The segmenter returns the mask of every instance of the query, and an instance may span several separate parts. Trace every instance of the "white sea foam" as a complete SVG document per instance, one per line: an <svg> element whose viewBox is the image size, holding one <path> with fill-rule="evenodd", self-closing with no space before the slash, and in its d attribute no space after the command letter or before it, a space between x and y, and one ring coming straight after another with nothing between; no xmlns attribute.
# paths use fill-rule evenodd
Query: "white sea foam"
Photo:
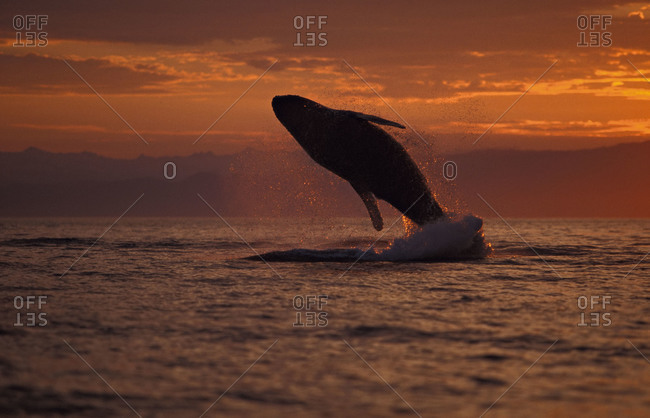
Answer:
<svg viewBox="0 0 650 418"><path fill-rule="evenodd" d="M485 241L482 229L482 219L472 215L466 215L461 218L457 217L440 220L417 229L409 235L403 238L396 238L387 249L368 254L365 259L392 261L421 260L450 259L459 258L483 258L490 252L490 245Z"/></svg>

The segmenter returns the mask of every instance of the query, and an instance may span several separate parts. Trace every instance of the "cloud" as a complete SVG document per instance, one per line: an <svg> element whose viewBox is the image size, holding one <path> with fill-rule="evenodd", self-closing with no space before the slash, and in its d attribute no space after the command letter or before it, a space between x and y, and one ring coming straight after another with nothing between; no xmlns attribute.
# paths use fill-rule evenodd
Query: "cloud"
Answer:
<svg viewBox="0 0 650 418"><path fill-rule="evenodd" d="M19 56L0 54L0 64L3 68L3 75L0 79L0 92L4 94L45 94L58 93L93 94L90 90L66 64L62 59L31 54ZM159 93L165 91L165 83L175 80L173 76L156 72L154 66L146 68L131 68L114 64L107 60L86 59L84 60L68 60L69 64L92 86L100 93L113 94L126 93L130 94Z"/></svg>

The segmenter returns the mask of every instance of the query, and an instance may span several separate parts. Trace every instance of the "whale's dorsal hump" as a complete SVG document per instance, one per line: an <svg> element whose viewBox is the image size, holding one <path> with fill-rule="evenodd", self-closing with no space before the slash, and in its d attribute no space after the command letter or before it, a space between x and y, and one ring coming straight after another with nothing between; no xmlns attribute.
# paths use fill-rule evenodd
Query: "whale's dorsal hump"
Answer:
<svg viewBox="0 0 650 418"><path fill-rule="evenodd" d="M348 111L350 115L351 115L360 119L367 120L367 121L381 125L391 126L403 129L407 129L404 126L396 122L391 121L377 116L365 114L360 112Z"/></svg>

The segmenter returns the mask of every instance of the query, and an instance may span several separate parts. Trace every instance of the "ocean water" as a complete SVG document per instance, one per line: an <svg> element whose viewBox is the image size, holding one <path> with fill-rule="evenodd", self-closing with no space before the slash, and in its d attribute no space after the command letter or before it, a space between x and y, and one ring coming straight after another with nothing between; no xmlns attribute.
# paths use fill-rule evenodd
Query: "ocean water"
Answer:
<svg viewBox="0 0 650 418"><path fill-rule="evenodd" d="M468 224L438 227L433 231L407 234L400 220L385 234L374 231L367 219L227 219L229 226L217 217L201 219L147 219L124 217L105 233L115 219L7 219L1 220L0 257L2 294L0 330L0 412L3 416L146 417L366 417L414 416L431 417L650 417L650 281L650 220L484 220L484 238L454 241ZM469 218L469 229L480 227Z"/></svg>

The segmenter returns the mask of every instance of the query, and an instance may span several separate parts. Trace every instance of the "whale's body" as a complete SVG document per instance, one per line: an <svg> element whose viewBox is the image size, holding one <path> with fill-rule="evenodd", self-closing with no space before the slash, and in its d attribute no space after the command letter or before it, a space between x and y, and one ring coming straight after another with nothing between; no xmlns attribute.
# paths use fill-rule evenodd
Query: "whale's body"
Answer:
<svg viewBox="0 0 650 418"><path fill-rule="evenodd" d="M332 109L300 96L289 95L275 97L272 101L272 106L276 116L312 159L322 166L348 181L360 196L367 208L374 227L378 230L383 229L383 221L377 205L377 199L381 199L389 203L418 225L424 225L444 216L444 212L435 200L422 173L401 144L376 124L398 127L404 129L403 125L374 116L346 110Z"/></svg>

